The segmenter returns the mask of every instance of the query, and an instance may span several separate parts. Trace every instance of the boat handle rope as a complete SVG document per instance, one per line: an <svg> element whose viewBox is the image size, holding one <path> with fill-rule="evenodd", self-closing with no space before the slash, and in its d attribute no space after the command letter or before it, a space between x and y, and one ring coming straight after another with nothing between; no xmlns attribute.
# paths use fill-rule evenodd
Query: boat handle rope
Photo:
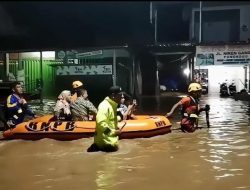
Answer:
<svg viewBox="0 0 250 190"><path fill-rule="evenodd" d="M76 127L72 127L67 129L62 130L58 130L58 129L54 127L50 127L50 129L54 131L63 132L71 131Z"/></svg>
<svg viewBox="0 0 250 190"><path fill-rule="evenodd" d="M62 130L60 130L52 126L50 126L50 129L55 131L64 132L71 131L76 128L85 129L90 129L90 130L94 128L86 127L81 127L76 125L72 125L72 127Z"/></svg>

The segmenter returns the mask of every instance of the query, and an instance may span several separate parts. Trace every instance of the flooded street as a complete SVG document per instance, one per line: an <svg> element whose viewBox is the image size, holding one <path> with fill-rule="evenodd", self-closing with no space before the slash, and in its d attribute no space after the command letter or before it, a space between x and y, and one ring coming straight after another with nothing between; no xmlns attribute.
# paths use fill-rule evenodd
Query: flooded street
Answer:
<svg viewBox="0 0 250 190"><path fill-rule="evenodd" d="M96 190L118 190L137 189L150 190L155 189L163 190L167 189L204 190L218 189L225 190L250 190L250 183L249 179L250 173L250 102L236 101L231 98L221 98L217 95L209 96L203 96L200 104L211 104L210 117L211 128L206 128L205 114L201 113L200 124L202 128L191 134L183 133L179 130L179 117L177 113L170 119L173 125L173 133L146 139L125 139L120 141L120 151L113 153L86 153L87 148L93 143L93 138L82 139L73 141L59 141L48 139L33 141L16 140L0 142L0 190L42 190L46 189L57 190L81 190L85 189ZM150 114L166 114L177 100L166 97L156 100L148 98L141 99L141 113ZM50 113L55 102L47 100L43 106L32 106L40 114Z"/></svg>

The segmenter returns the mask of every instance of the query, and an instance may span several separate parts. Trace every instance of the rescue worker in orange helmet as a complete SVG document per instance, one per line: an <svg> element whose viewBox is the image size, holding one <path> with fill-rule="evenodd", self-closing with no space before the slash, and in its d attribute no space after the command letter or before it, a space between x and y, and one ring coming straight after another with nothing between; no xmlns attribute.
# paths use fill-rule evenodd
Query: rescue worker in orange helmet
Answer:
<svg viewBox="0 0 250 190"><path fill-rule="evenodd" d="M77 91L82 88L83 88L83 83L80 81L73 81L72 86L72 92L71 101L74 102L77 98Z"/></svg>
<svg viewBox="0 0 250 190"><path fill-rule="evenodd" d="M184 132L193 132L197 129L198 125L198 116L201 111L210 111L206 109L210 109L209 106L203 107L205 108L200 108L199 101L200 96L201 98L202 89L201 85L198 83L191 83L188 88L188 96L183 98L173 106L170 112L166 114L166 117L170 117L173 113L177 107L181 106L182 107L181 112L182 116L181 123L181 130Z"/></svg>

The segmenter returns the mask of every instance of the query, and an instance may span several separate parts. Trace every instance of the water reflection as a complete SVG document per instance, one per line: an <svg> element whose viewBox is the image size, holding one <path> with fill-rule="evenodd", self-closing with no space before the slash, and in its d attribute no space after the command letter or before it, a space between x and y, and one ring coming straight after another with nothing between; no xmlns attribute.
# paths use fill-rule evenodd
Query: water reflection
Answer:
<svg viewBox="0 0 250 190"><path fill-rule="evenodd" d="M105 156L101 156L102 158L101 157L98 169L99 168L96 173L96 180L95 180L97 187L98 190L108 189L112 189L113 188L120 183L121 183L121 181L116 179L118 177L117 175L117 171L119 166L122 165L121 160L116 157L111 153L112 154L105 154Z"/></svg>
<svg viewBox="0 0 250 190"><path fill-rule="evenodd" d="M211 118L212 128L208 134L207 143L209 150L209 155L205 156L203 154L203 159L211 164L213 169L215 172L214 176L215 180L230 179L239 179L239 176L244 176L248 174L248 170L243 163L244 163L245 158L249 156L250 141L249 138L249 103L235 101L229 98L227 99L210 98L207 102L211 104L213 103L213 106L211 106ZM235 188L240 188L245 189L249 187L249 183L248 185L239 187L236 186ZM241 178L244 179L245 177Z"/></svg>

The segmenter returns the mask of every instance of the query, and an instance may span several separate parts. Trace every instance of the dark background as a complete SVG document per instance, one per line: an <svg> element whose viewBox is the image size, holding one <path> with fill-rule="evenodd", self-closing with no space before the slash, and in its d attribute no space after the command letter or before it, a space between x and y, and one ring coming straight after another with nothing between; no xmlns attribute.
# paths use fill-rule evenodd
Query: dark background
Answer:
<svg viewBox="0 0 250 190"><path fill-rule="evenodd" d="M83 47L108 46L130 44L142 44L154 42L154 24L150 24L150 2L127 2L123 1L119 2L66 2L68 1L54 2L45 1L43 2L12 2L0 2L0 31L1 49L39 48L72 48ZM158 41L163 42L188 41L188 21L183 20L182 10L183 6L182 4L167 6L160 6L158 9Z"/></svg>

